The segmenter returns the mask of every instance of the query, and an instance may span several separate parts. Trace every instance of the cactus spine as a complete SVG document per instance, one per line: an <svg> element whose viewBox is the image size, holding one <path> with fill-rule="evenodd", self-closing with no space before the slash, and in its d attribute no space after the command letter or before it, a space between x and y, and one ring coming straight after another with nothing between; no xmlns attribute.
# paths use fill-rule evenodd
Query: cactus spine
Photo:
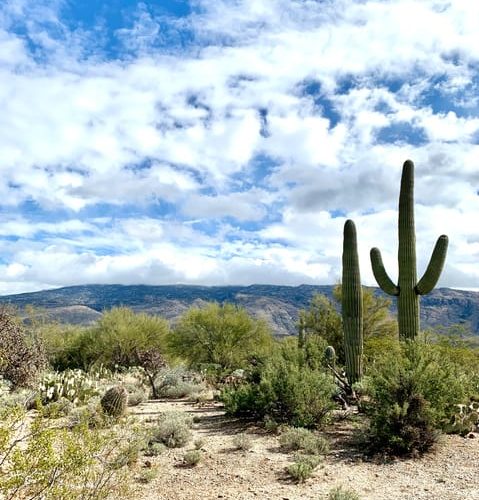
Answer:
<svg viewBox="0 0 479 500"><path fill-rule="evenodd" d="M363 314L362 293L359 264L357 250L357 244L356 229L353 220L347 220L344 227L342 263L342 316L344 339L346 373L348 380L351 385L359 381L362 375L363 331Z"/></svg>
<svg viewBox="0 0 479 500"><path fill-rule="evenodd" d="M414 163L408 159L404 164L402 173L399 203L399 215L398 228L399 234L398 265L399 273L397 287L390 279L384 267L379 249L373 248L370 255L373 272L377 282L383 291L390 295L398 296L398 318L399 334L401 339L416 339L420 328L419 315L419 295L424 295L430 292L436 284L442 271L447 253L448 239L447 235L441 235L437 241L428 266L421 280L417 283L414 211Z"/></svg>
<svg viewBox="0 0 479 500"><path fill-rule="evenodd" d="M120 386L114 386L105 392L105 393L101 400L101 404L104 414L117 418L125 414L127 405L128 393L124 387Z"/></svg>

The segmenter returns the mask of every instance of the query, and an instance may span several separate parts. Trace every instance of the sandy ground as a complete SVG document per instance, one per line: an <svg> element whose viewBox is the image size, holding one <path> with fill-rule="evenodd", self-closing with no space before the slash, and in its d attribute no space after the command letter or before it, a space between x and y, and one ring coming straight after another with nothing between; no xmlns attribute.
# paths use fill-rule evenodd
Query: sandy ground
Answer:
<svg viewBox="0 0 479 500"><path fill-rule="evenodd" d="M185 500L219 499L232 500L264 499L269 500L324 500L332 488L341 485L358 493L361 499L373 500L416 499L479 500L479 435L474 439L455 436L445 436L434 453L419 459L379 463L365 460L351 444L351 425L341 421L330 431L325 433L331 442L331 450L312 476L304 484L296 484L289 479L285 471L286 466L292 462L292 454L282 453L276 436L264 433L260 428L225 417L221 407L217 402L202 407L183 401L150 401L131 410L141 418L154 418L162 412L170 410L180 410L196 416L193 428L194 438L185 448L167 450L158 457L143 458L140 465L158 467L159 474L152 482L137 487L134 499ZM193 446L194 439L201 439L205 442L202 449L203 457L197 467L185 467L182 463L183 454ZM233 441L235 435L243 432L249 435L253 447L248 451L234 450Z"/></svg>

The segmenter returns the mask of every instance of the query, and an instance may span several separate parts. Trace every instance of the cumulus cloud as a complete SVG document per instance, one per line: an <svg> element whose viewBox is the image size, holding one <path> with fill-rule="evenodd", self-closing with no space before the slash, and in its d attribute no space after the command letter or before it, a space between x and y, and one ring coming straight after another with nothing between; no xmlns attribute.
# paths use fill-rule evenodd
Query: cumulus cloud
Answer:
<svg viewBox="0 0 479 500"><path fill-rule="evenodd" d="M121 3L120 22L106 17L107 4L85 7L84 17L69 13L70 3L59 1L6 0L0 8L0 241L1 293L80 283L189 283L222 284L265 282L290 284L335 282L339 278L342 226L347 217L355 218L358 228L364 282L373 285L368 256L370 246L380 246L389 269L396 267L397 204L401 163L407 158L415 159L419 266L425 266L436 237L443 232L451 236L448 266L440 284L458 287L479 286L479 271L474 267L479 251L474 222L478 212L479 87L477 29L479 6L466 0L389 1L229 0L190 2L182 12L160 10L154 2Z"/></svg>

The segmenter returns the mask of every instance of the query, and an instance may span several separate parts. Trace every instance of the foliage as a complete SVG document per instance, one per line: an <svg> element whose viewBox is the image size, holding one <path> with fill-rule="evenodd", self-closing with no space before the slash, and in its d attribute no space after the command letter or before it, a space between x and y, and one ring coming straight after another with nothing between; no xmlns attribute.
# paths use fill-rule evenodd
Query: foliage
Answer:
<svg viewBox="0 0 479 500"><path fill-rule="evenodd" d="M297 428L291 428L282 433L279 440L281 447L286 451L301 451L307 454L316 455L327 454L329 450L329 444L323 437L318 436L308 429L299 427Z"/></svg>
<svg viewBox="0 0 479 500"><path fill-rule="evenodd" d="M62 325L44 325L39 329L40 334L46 341L51 362L53 366L59 369L76 368L87 370L94 366L102 365L112 370L137 366L142 368L154 391L152 382L157 373L165 364L166 338L169 328L168 322L162 318L141 313L136 313L125 307L118 307L104 313L102 317L94 326L85 329L69 328Z"/></svg>
<svg viewBox="0 0 479 500"><path fill-rule="evenodd" d="M194 373L186 369L184 366L179 365L174 367L165 367L160 370L156 376L154 381L155 389L157 397L172 398L181 398L202 392L205 388L204 384L198 381L198 376Z"/></svg>
<svg viewBox="0 0 479 500"><path fill-rule="evenodd" d="M41 370L45 367L46 361L41 343L37 338L28 335L20 320L13 315L5 306L0 307L0 376L11 382L13 387L28 387L34 384Z"/></svg>
<svg viewBox="0 0 479 500"><path fill-rule="evenodd" d="M18 408L5 409L0 418L0 462L2 466L2 475L0 475L0 492L7 498L37 498L61 500L90 498L95 499L107 498L112 492L119 498L127 493L121 485L126 472L125 465L121 459L135 441L134 434L123 428L104 431L91 430L83 423L68 429L52 425L39 413L27 427L24 412Z"/></svg>
<svg viewBox="0 0 479 500"><path fill-rule="evenodd" d="M332 489L328 494L327 500L360 500L359 496L355 491L339 486Z"/></svg>
<svg viewBox="0 0 479 500"><path fill-rule="evenodd" d="M417 455L430 449L436 440L438 430L446 429L458 404L467 402L473 388L470 381L470 373L441 347L418 341L396 344L395 349L384 351L375 360L370 370L366 385L370 400L365 407L367 413L370 417L368 436L372 451L379 451L397 455Z"/></svg>
<svg viewBox="0 0 479 500"><path fill-rule="evenodd" d="M339 363L344 363L344 347L342 325L341 317L330 300L325 295L319 294L315 294L312 298L308 309L300 311L300 316L301 322L304 328L304 335L306 339L311 336L321 336L326 342L326 344L334 347Z"/></svg>
<svg viewBox="0 0 479 500"><path fill-rule="evenodd" d="M285 342L278 345L273 355L260 364L250 376L248 381L236 387L224 389L221 395L227 413L239 416L261 420L268 416L278 422L291 424L297 426L312 427L322 425L327 421L334 406L332 397L336 390L332 377L320 368L311 368L307 362L307 356L304 350L298 348L296 344Z"/></svg>
<svg viewBox="0 0 479 500"><path fill-rule="evenodd" d="M241 433L236 435L233 439L233 443L234 447L238 450L246 451L250 450L252 446L252 442L250 436L244 433Z"/></svg>
<svg viewBox="0 0 479 500"><path fill-rule="evenodd" d="M150 456L152 457L157 456L163 453L167 447L162 443L160 442L149 442L147 447L145 451L144 452L145 456Z"/></svg>
<svg viewBox="0 0 479 500"><path fill-rule="evenodd" d="M390 312L391 300L385 296L375 293L375 289L367 287L363 287L362 291L363 311L363 334L366 344L370 339L386 337L396 338L398 334L398 329L397 322ZM337 284L333 291L333 295L336 301L341 302L342 288L342 284Z"/></svg>
<svg viewBox="0 0 479 500"><path fill-rule="evenodd" d="M62 324L52 321L47 321L43 315L30 311L28 317L31 323L30 327L42 342L47 360L50 365L54 370L63 371L69 369L81 368L87 371L90 360L86 356L86 345L85 340L88 329L83 326Z"/></svg>
<svg viewBox="0 0 479 500"><path fill-rule="evenodd" d="M188 466L192 467L197 465L200 461L202 457L201 451L197 450L190 450L185 453L183 457L183 463Z"/></svg>
<svg viewBox="0 0 479 500"><path fill-rule="evenodd" d="M298 482L303 482L310 477L313 473L315 469L319 464L321 459L319 457L311 455L303 456L305 455L297 455L295 458L293 463L287 467L287 471L290 476L294 480Z"/></svg>
<svg viewBox="0 0 479 500"><path fill-rule="evenodd" d="M268 326L265 321L252 318L244 309L228 303L222 304L210 303L203 308L190 308L180 319L174 330L169 337L169 346L173 353L185 359L192 367L199 368L203 365L219 365L222 370L232 370L245 367L253 357L269 350L272 343L272 337Z"/></svg>
<svg viewBox="0 0 479 500"><path fill-rule="evenodd" d="M156 443L162 443L170 448L184 447L190 440L192 435L190 429L193 421L188 416L181 412L172 411L170 412L165 412L151 431L149 440L149 444Z"/></svg>

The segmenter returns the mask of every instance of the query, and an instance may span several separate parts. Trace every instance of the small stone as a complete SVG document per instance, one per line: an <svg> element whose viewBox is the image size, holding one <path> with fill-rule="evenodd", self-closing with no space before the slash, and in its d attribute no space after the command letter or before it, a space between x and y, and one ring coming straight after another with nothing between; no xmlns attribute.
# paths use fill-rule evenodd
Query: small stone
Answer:
<svg viewBox="0 0 479 500"><path fill-rule="evenodd" d="M466 437L471 439L475 439L476 437L476 435L472 432L470 432Z"/></svg>

